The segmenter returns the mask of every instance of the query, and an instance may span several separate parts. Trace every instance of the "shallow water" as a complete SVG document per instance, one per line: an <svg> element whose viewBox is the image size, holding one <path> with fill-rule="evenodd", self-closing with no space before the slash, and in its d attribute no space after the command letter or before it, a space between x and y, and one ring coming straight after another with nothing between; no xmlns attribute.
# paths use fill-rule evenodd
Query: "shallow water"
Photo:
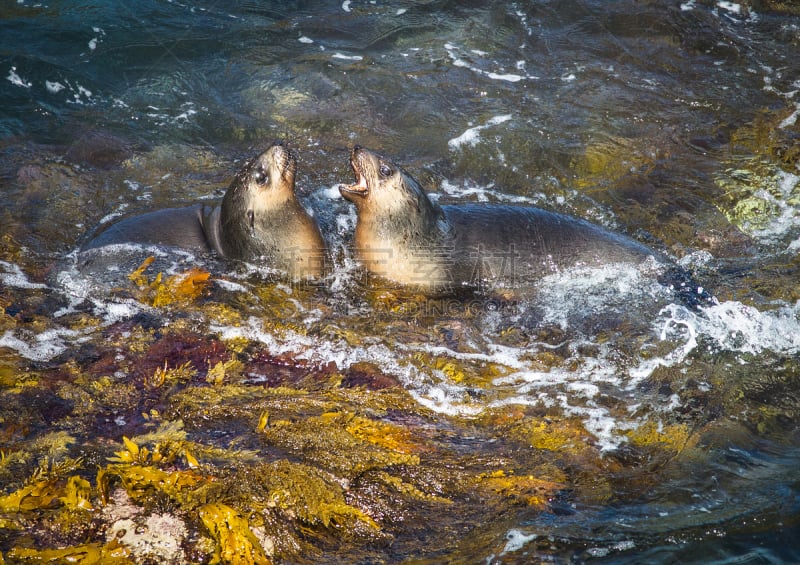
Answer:
<svg viewBox="0 0 800 565"><path fill-rule="evenodd" d="M51 549L110 542L122 503L104 502L97 474L131 437L152 449L168 423L180 422L179 444L199 455L201 474L227 486L204 497L224 501L246 517L274 562L530 562L794 562L800 560L798 487L800 388L800 294L797 287L800 243L799 129L800 15L726 2L313 2L141 2L136 4L24 1L0 8L1 250L0 381L3 395L0 476L7 497L36 482L38 465L63 483L72 471L90 482L93 511L47 500L20 509L0 499L0 552L19 557L19 548ZM621 266L559 273L543 280L532 296L482 295L428 298L365 280L349 250L356 215L335 186L352 180L347 151L356 143L392 156L444 203L482 201L539 206L589 219L669 254L716 296L716 304L689 310L645 271ZM320 223L331 248L331 274L317 286L291 286L255 266L229 265L190 256L162 258L147 278L207 268L211 282L199 296L170 297L156 286L138 288L125 276L138 265L127 263L105 281L79 272L75 251L89 232L123 214L220 197L238 168L275 139L287 139L299 156L298 193ZM286 461L303 466L376 524L347 509L339 525L304 517L290 501L295 491L247 485L238 492L230 475L257 476L261 467ZM208 561L213 554L212 529L202 523L198 503L170 492L145 495L120 479L145 516L163 512L184 525L179 548L167 555L120 536L133 561ZM394 441L370 439L381 454L341 446L363 438L350 421L329 414L347 414L392 426ZM155 382L159 368L177 368L189 362L196 373ZM156 465L172 470L189 467L189 457ZM273 423L255 428L263 411Z"/></svg>

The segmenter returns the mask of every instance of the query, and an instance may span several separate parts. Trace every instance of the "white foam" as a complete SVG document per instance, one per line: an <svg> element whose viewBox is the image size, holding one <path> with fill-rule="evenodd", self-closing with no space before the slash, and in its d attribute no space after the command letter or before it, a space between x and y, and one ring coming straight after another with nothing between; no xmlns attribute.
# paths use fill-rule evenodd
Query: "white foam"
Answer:
<svg viewBox="0 0 800 565"><path fill-rule="evenodd" d="M117 210L108 214L101 219L98 224L101 226L112 221L113 220L123 215L125 210L130 205L127 203L123 203L119 205Z"/></svg>
<svg viewBox="0 0 800 565"><path fill-rule="evenodd" d="M32 83L23 79L16 71L16 67L12 66L9 71L7 78L13 85L18 86L24 88L30 88L32 85Z"/></svg>
<svg viewBox="0 0 800 565"><path fill-rule="evenodd" d="M100 316L104 321L104 325L110 325L122 321L130 319L145 309L144 305L132 299L120 300L122 301L94 300L94 308L93 312L96 316Z"/></svg>
<svg viewBox="0 0 800 565"><path fill-rule="evenodd" d="M684 268L690 271L698 270L706 267L711 264L715 257L709 252L705 250L701 250L699 251L695 251L686 255L678 260L678 264Z"/></svg>
<svg viewBox="0 0 800 565"><path fill-rule="evenodd" d="M62 338L78 336L77 332L60 328L53 328L34 335L24 331L26 339L21 339L15 336L10 329L0 338L0 346L12 349L25 358L30 360L39 362L48 361L65 351L68 347Z"/></svg>
<svg viewBox="0 0 800 565"><path fill-rule="evenodd" d="M53 82L49 81L45 81L45 85L47 90L52 93L55 94L65 89L66 86L57 81Z"/></svg>
<svg viewBox="0 0 800 565"><path fill-rule="evenodd" d="M326 188L321 189L317 192L325 197L332 200L338 200L342 198L340 190L340 187L347 186L343 183L338 183Z"/></svg>
<svg viewBox="0 0 800 565"><path fill-rule="evenodd" d="M624 551L628 551L635 548L636 544L631 540L624 540L615 543L609 547L594 547L587 549L587 553L593 557L606 557L613 551L621 552Z"/></svg>
<svg viewBox="0 0 800 565"><path fill-rule="evenodd" d="M351 6L350 8L351 0L344 0L342 3L341 7L343 11L347 12L351 12Z"/></svg>
<svg viewBox="0 0 800 565"><path fill-rule="evenodd" d="M742 14L742 6L738 3L722 0L718 0L717 6L725 10L738 14Z"/></svg>
<svg viewBox="0 0 800 565"><path fill-rule="evenodd" d="M174 125L179 127L183 127L191 122L190 118L202 111L206 112L208 108L202 107L199 111L196 107L194 102L190 101L186 101L181 103L178 109L172 111L177 112L173 116L170 111L150 105L148 109L153 110L145 115L155 120L156 125L160 126L169 125Z"/></svg>
<svg viewBox="0 0 800 565"><path fill-rule="evenodd" d="M418 344L395 348L395 355L405 352L412 358L415 351L422 351L439 359L452 359L477 366L492 364L506 368L508 372L492 380L491 385L481 390L451 382L443 372L422 367L418 372L407 371L402 379L413 396L420 404L441 413L466 417L477 415L486 409L518 404L558 408L567 416L579 418L588 432L593 435L597 447L604 451L615 449L628 440L624 430L636 427L638 421L621 418L599 403L601 391L616 387L620 399L632 403L633 396L625 394L658 366L684 359L696 345L696 341L687 343L677 328L662 335L652 334L652 341L669 339L677 342L673 351L647 365L643 364L629 371L626 367L628 361L619 358L614 341L598 344L593 339L572 337L559 344L529 343L520 348L488 342L480 345L473 351L456 351L446 347ZM580 270L567 271L548 277L550 281L541 285L545 293L537 302L544 310L544 318L566 322L570 315L599 314L612 307L609 301L622 305L639 302L646 304L653 298L663 299L668 293L643 272L632 267L615 266L606 268L586 269L583 277L575 276ZM557 348L567 350L568 358L559 366L542 369L531 363L531 356L538 352ZM561 286L558 301L548 294L547 284L552 285L553 294ZM584 352L588 346L596 352L588 357ZM570 289L563 289L564 284L574 284ZM690 320L692 331L697 331Z"/></svg>
<svg viewBox="0 0 800 565"><path fill-rule="evenodd" d="M751 23L757 22L759 19L758 15L751 7L745 10L741 4L725 0L717 0L716 7L722 10L722 14L726 17L727 20L737 23L744 21ZM719 10L715 10L714 13L717 14Z"/></svg>
<svg viewBox="0 0 800 565"><path fill-rule="evenodd" d="M504 123L512 119L512 115L509 114L505 115L501 115L490 118L485 124L478 126L471 127L459 136L448 141L448 146L452 149L457 149L464 145L475 146L478 142L480 138L480 132L492 126Z"/></svg>
<svg viewBox="0 0 800 565"><path fill-rule="evenodd" d="M450 416L465 417L475 417L484 411L486 407L479 403L470 404L468 390L464 387L443 382L436 385L412 388L410 392L412 397L421 405L436 412Z"/></svg>
<svg viewBox="0 0 800 565"><path fill-rule="evenodd" d="M627 440L618 431L634 425L611 415L608 409L597 406L594 400L600 393L600 386L621 386L623 382L623 374L609 358L613 356L613 351L607 347L600 347L600 353L595 357L585 357L577 353L582 342L576 342L570 345L569 349L576 352L573 357L575 361L580 363L580 370L553 368L546 370L525 369L496 379L492 382L493 387L508 388L513 392L510 396L490 402L488 406L493 408L516 404L525 405L537 405L560 408L566 416L575 416L581 419L587 431L593 435L599 448L604 451L614 449ZM517 358L522 362L535 348L516 351Z"/></svg>
<svg viewBox="0 0 800 565"><path fill-rule="evenodd" d="M516 529L512 529L507 532L506 537L507 542L500 555L504 555L508 553L512 553L521 549L530 542L538 538L538 534L526 534L520 530Z"/></svg>
<svg viewBox="0 0 800 565"><path fill-rule="evenodd" d="M516 83L525 79L535 79L539 77L528 75L522 75L514 73L487 71L471 64L466 60L458 55L459 48L453 44L448 42L444 46L454 66L458 67L465 68L477 74L484 76L493 80L498 80ZM490 54L476 49L471 49L470 53L481 57L485 57ZM516 66L517 70L523 70L524 62L522 68L518 62Z"/></svg>
<svg viewBox="0 0 800 565"><path fill-rule="evenodd" d="M102 320L101 326L105 326L131 318L146 308L143 304L131 299L111 299L102 285L98 285L93 277L87 277L78 271L76 265L78 253L74 252L67 257L74 262L68 267L59 272L56 279L59 288L64 296L69 302L68 306L60 309L53 314L54 318L58 318L76 311L81 304L88 302L91 306L93 315ZM115 254L125 249L137 249L133 246L122 245L93 250L94 253L102 253Z"/></svg>
<svg viewBox="0 0 800 565"><path fill-rule="evenodd" d="M0 261L0 266L3 270L0 274L0 281L4 286L27 289L37 289L48 288L45 284L30 282L25 274L18 265L4 261Z"/></svg>
<svg viewBox="0 0 800 565"><path fill-rule="evenodd" d="M224 279L218 278L214 278L213 282L225 290L233 292L248 292L248 288L238 283Z"/></svg>
<svg viewBox="0 0 800 565"><path fill-rule="evenodd" d="M734 301L726 301L703 309L704 316L695 316L694 320L702 334L712 338L718 347L731 351L756 354L766 350L789 355L800 354L800 300L793 306L786 305L774 310L762 312L753 307Z"/></svg>
<svg viewBox="0 0 800 565"><path fill-rule="evenodd" d="M698 345L701 336L714 347L724 350L752 354L757 354L767 350L787 355L797 355L800 351L800 300L793 306L785 305L775 310L762 312L753 307L734 301L727 301L702 308L699 313L675 304L670 304L661 311L662 321L659 339L677 341L677 346L663 357L646 360L630 370L631 386L650 376L655 369L662 366L669 367L682 363Z"/></svg>
<svg viewBox="0 0 800 565"><path fill-rule="evenodd" d="M800 180L800 176L780 170L778 170L776 181L776 186L781 196L777 198L767 190L760 190L754 195L766 202L779 211L764 228L750 230L752 235L766 242L774 242L784 237L792 231L800 228L800 209L793 205L792 195Z"/></svg>
<svg viewBox="0 0 800 565"><path fill-rule="evenodd" d="M363 60L363 56L355 55L351 55L353 56L343 54L339 52L334 53L330 56L335 59L355 61L359 61Z"/></svg>
<svg viewBox="0 0 800 565"><path fill-rule="evenodd" d="M581 316L585 313L610 311L615 307L626 309L632 304L644 304L659 298L667 298L668 290L657 282L651 274L660 268L658 262L652 258L640 266L623 263L593 267L577 266L542 278L537 287L541 302L547 306L544 312L544 321L558 325L566 330L570 327L576 314ZM566 295L570 300L563 300Z"/></svg>
<svg viewBox="0 0 800 565"><path fill-rule="evenodd" d="M696 315L684 307L674 304L670 304L661 311L660 315L667 316L661 330L660 337L662 341L669 339L683 340L681 344L662 357L656 357L642 361L636 366L629 369L630 381L629 388L633 389L636 385L651 375L658 367L671 367L684 361L697 345L697 332Z"/></svg>
<svg viewBox="0 0 800 565"><path fill-rule="evenodd" d="M506 202L524 204L536 204L541 202L543 195L533 197L516 195L510 194L494 189L494 182L484 186L473 183L470 179L458 184L454 183L447 179L443 179L440 188L443 193L451 197L473 200L480 202Z"/></svg>
<svg viewBox="0 0 800 565"><path fill-rule="evenodd" d="M306 36L302 36L297 40L301 43L308 44L313 44L314 42L315 41Z"/></svg>
<svg viewBox="0 0 800 565"><path fill-rule="evenodd" d="M786 118L779 124L778 129L784 129L789 127L794 126L797 121L797 119L800 114L800 103L796 107L795 111Z"/></svg>
<svg viewBox="0 0 800 565"><path fill-rule="evenodd" d="M264 330L261 319L251 317L241 325L233 327L229 326L211 325L209 329L219 334L222 339L244 338L264 344L271 353L277 355L290 354L293 358L321 365L334 362L339 369L345 370L356 363L365 361L374 363L381 367L386 373L394 375L405 385L411 388L420 380L415 369L409 365L402 366L390 349L376 338L374 343L351 347L345 340L328 339L324 340L287 330L278 336Z"/></svg>
<svg viewBox="0 0 800 565"><path fill-rule="evenodd" d="M90 50L95 50L100 42L101 42L106 34L103 29L95 26L92 29L97 36L93 38L89 41L89 46Z"/></svg>
<svg viewBox="0 0 800 565"><path fill-rule="evenodd" d="M524 79L525 77L521 75L510 73L501 73L487 72L486 75L490 78L496 80L501 80L511 82L518 82Z"/></svg>

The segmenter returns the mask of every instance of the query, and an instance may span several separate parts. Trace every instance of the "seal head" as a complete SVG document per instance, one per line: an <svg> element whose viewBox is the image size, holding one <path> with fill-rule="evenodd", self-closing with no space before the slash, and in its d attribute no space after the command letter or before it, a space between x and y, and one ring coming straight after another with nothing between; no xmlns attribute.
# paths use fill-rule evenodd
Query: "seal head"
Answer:
<svg viewBox="0 0 800 565"><path fill-rule="evenodd" d="M209 239L218 241L219 251L226 257L267 264L290 274L295 279L322 275L323 258L325 245L318 227L296 198L295 183L297 160L294 154L282 143L276 143L246 164L236 175L224 197L219 211L218 236L211 235Z"/></svg>
<svg viewBox="0 0 800 565"><path fill-rule="evenodd" d="M443 267L430 253L446 243L448 227L445 217L440 208L431 202L427 195L415 180L402 169L386 158L359 146L354 146L349 160L357 182L350 185L340 185L340 194L356 206L359 215L354 238L355 253L366 269L387 279L405 284L422 284L431 277L444 277Z"/></svg>

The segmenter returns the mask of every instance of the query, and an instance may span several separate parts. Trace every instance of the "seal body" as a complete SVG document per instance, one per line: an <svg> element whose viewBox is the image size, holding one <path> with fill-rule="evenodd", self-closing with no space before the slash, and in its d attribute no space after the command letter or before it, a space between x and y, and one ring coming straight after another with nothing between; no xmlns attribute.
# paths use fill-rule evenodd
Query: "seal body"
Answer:
<svg viewBox="0 0 800 565"><path fill-rule="evenodd" d="M219 206L202 204L181 208L164 209L126 218L110 225L82 247L81 253L114 245L129 243L179 248L198 253L215 253L225 258L262 264L281 271L294 279L317 277L323 273L325 245L317 224L298 201L295 192L296 157L282 144L276 143L246 164L236 175Z"/></svg>
<svg viewBox="0 0 800 565"><path fill-rule="evenodd" d="M356 205L358 216L354 237L355 254L369 272L399 284L417 286L431 291L473 286L518 287L529 285L542 277L571 267L600 266L616 263L640 264L652 257L659 263L667 260L636 241L580 219L532 207L479 204L440 206L433 203L413 178L386 158L357 146L353 149L350 161L356 177L356 184L339 186L341 194Z"/></svg>
<svg viewBox="0 0 800 565"><path fill-rule="evenodd" d="M137 243L170 247L177 247L199 253L215 252L222 253L219 241L218 219L219 207L200 204L194 206L164 209L125 218L110 225L83 246L82 251L122 243Z"/></svg>

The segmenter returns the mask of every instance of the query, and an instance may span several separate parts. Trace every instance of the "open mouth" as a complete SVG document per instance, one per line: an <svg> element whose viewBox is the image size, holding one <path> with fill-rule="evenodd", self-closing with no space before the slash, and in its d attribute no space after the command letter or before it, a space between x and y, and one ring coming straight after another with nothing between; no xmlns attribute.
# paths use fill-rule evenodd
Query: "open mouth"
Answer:
<svg viewBox="0 0 800 565"><path fill-rule="evenodd" d="M355 155L350 158L350 163L356 178L356 182L354 184L348 185L343 184L339 186L340 191L343 195L348 194L357 195L365 198L369 191L365 176L361 174L356 162Z"/></svg>

